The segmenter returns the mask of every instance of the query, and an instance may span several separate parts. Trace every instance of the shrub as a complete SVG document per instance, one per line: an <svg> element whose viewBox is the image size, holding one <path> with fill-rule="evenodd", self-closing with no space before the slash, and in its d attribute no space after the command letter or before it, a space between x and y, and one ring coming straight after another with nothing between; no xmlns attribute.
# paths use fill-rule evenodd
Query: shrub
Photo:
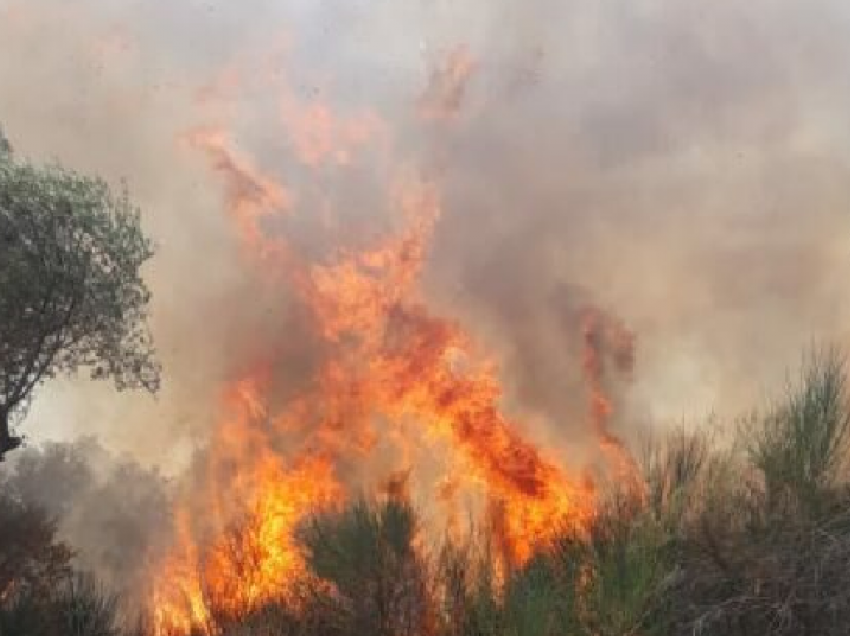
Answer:
<svg viewBox="0 0 850 636"><path fill-rule="evenodd" d="M392 636L420 634L429 628L431 613L426 566L414 547L419 530L415 512L408 502L391 499L377 507L361 499L340 512L322 514L311 519L301 530L300 539L305 547L308 567L318 577L333 586L330 592L322 591L313 596L311 612L323 610L330 616L321 622L325 628L346 634L372 634L376 636Z"/></svg>

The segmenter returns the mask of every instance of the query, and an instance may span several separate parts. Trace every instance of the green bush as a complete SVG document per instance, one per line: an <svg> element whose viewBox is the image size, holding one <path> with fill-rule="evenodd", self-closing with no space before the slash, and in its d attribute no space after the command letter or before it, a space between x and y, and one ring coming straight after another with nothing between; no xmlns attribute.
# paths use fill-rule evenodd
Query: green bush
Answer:
<svg viewBox="0 0 850 636"><path fill-rule="evenodd" d="M683 574L674 593L675 633L737 636L846 634L850 619L850 501L843 472L849 420L845 360L837 351L830 349L810 356L797 383L790 386L785 398L762 415L748 418L741 430L743 453L710 461L699 508L693 520L688 523L678 558Z"/></svg>
<svg viewBox="0 0 850 636"><path fill-rule="evenodd" d="M305 549L308 566L315 575L332 585L332 593L317 593L312 600L311 612L321 609L328 614L328 620L320 621L326 629L345 634L372 634L376 636L388 636L421 634L428 628L431 610L426 567L414 546L419 531L416 513L407 501L390 500L379 505L371 505L361 498L341 512L319 515L310 520L299 533Z"/></svg>
<svg viewBox="0 0 850 636"><path fill-rule="evenodd" d="M0 636L131 636L120 624L118 613L118 599L99 587L91 576L76 574L69 577L56 586L47 596L27 592L19 595L12 601L4 604L0 610Z"/></svg>

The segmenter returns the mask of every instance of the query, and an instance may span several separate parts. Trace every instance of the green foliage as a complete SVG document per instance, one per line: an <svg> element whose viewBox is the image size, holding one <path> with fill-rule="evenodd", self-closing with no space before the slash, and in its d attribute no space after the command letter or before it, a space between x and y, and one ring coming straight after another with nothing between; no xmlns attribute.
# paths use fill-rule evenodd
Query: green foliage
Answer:
<svg viewBox="0 0 850 636"><path fill-rule="evenodd" d="M366 501L361 499L339 513L329 513L317 516L310 520L301 532L301 539L307 550L309 565L315 574L334 583L342 593L356 593L364 573L382 568L386 564L401 562L410 555L416 526L415 514L409 504L391 501L377 509Z"/></svg>
<svg viewBox="0 0 850 636"><path fill-rule="evenodd" d="M799 382L790 387L783 400L762 416L750 417L741 431L744 454L717 457L706 463L695 514L683 526L685 531L677 559L682 575L670 593L675 602L670 611L676 630L671 633L742 636L766 634L827 636L845 634L850 618L850 499L842 469L847 450L848 408L844 358L832 349L809 356Z"/></svg>
<svg viewBox="0 0 850 636"><path fill-rule="evenodd" d="M549 555L539 554L518 571L512 574L507 583L502 606L501 627L495 632L507 636L554 636L580 633L579 628L577 597L574 577L569 576L570 573L559 568L559 564Z"/></svg>
<svg viewBox="0 0 850 636"><path fill-rule="evenodd" d="M78 574L68 579L60 589L54 601L53 613L58 619L60 632L69 636L119 636L120 630L118 623L118 601L117 597L100 588L90 575Z"/></svg>
<svg viewBox="0 0 850 636"><path fill-rule="evenodd" d="M674 526L688 510L692 503L695 492L711 458L709 437L701 432L689 432L680 428L671 430L658 443L651 443L646 449L643 466L646 483L649 510L656 518Z"/></svg>
<svg viewBox="0 0 850 636"><path fill-rule="evenodd" d="M46 597L29 594L18 595L14 600L4 603L0 609L0 636L131 636L121 625L118 614L118 599L99 587L91 576L81 574L65 577Z"/></svg>
<svg viewBox="0 0 850 636"><path fill-rule="evenodd" d="M344 633L367 633L377 635L419 634L430 619L425 566L416 553L414 545L418 530L416 515L409 503L392 499L378 506L361 499L340 512L316 516L305 525L299 536L305 548L308 566L315 575L332 585L332 594L321 593L313 599L313 609L322 608L330 615L330 622L322 621L326 629L340 630Z"/></svg>
<svg viewBox="0 0 850 636"><path fill-rule="evenodd" d="M493 556L492 543L485 535L480 543L470 541L465 545L459 545L449 542L442 549L434 576L437 580L438 606L441 625L440 633L446 636L459 636L466 635L487 636L498 633L502 622L502 608L498 598L497 574Z"/></svg>
<svg viewBox="0 0 850 636"><path fill-rule="evenodd" d="M0 456L20 443L8 433L9 417L22 410L33 391L44 379L86 368L93 378L112 378L119 389L141 387L155 392L159 384L159 367L154 358L152 343L146 324L150 294L140 274L141 266L153 255L152 245L141 230L139 210L131 204L125 189L116 195L103 180L87 177L54 165L42 167L17 159L4 140L0 160Z"/></svg>
<svg viewBox="0 0 850 636"><path fill-rule="evenodd" d="M589 581L580 591L582 600L585 605L585 633L612 636L631 634L665 634L656 621L661 587L671 568L668 551L668 538L663 527L648 515L640 514L636 517L622 518L617 513L600 525L587 545L591 555L585 560L589 565Z"/></svg>
<svg viewBox="0 0 850 636"><path fill-rule="evenodd" d="M797 385L789 388L786 399L769 413L761 425L753 427L749 448L751 460L762 476L767 508L785 505L800 505L816 515L828 492L838 483L842 462L846 461L847 440L850 429L850 411L848 407L847 379L844 359L838 351L831 349L811 356Z"/></svg>

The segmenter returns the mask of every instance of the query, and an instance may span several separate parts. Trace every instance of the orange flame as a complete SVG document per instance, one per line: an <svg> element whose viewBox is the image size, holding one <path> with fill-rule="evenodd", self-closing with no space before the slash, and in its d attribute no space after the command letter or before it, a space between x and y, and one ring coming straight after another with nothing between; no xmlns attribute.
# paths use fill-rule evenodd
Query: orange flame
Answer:
<svg viewBox="0 0 850 636"><path fill-rule="evenodd" d="M612 466L617 482L631 490L631 494L642 497L643 486L638 478L639 470L632 455L627 449L620 438L611 432L609 425L614 409L604 385L604 357L607 352L611 355L618 370L626 374L631 374L634 366L634 335L621 324L610 319L597 309L590 309L585 312L583 320L584 350L583 366L591 394L591 421L593 429L607 462Z"/></svg>
<svg viewBox="0 0 850 636"><path fill-rule="evenodd" d="M441 60L441 64L432 71L427 87L420 99L420 112L424 118L434 120L450 120L456 118L462 107L468 91L469 84L476 68L475 60L467 47L461 46L446 53Z"/></svg>
<svg viewBox="0 0 850 636"><path fill-rule="evenodd" d="M216 428L197 484L177 511L176 540L172 551L154 572L153 613L157 634L186 634L191 628L210 630L220 612L231 616L287 596L291 583L306 575L303 558L293 538L298 523L313 511L341 504L347 495L337 469L346 458L366 457L378 441L401 440L402 456L387 481L389 493L408 498L410 460L416 445L411 437L449 446L450 474L433 486L448 500L461 491L476 491L486 496L495 512L493 528L509 561L520 564L565 528L584 529L596 513L596 494L592 483L573 474L525 438L522 424L504 412L498 370L459 323L432 313L418 287L431 237L442 210L439 193L433 184L403 179L391 193L391 203L405 224L369 251L340 251L323 262L309 261L269 227L268 221L295 208L295 198L277 181L234 150L224 130L197 129L186 138L193 147L202 151L223 183L228 208L249 255L272 283L294 290L311 315L316 337L323 343L323 355L310 387L278 413L267 409L274 368L286 362L273 357L228 386L225 403L229 414ZM610 406L602 389L602 349L610 344L623 370L631 364L631 338L624 329L604 323L600 314L590 313L585 324L585 367L593 392L593 420L600 443L624 475L633 471L626 449L607 429ZM382 129L374 123L337 124L325 108L310 111L303 121L288 111L288 122L304 134L295 135L299 157L307 165L349 157L349 148L367 143L370 133ZM342 154L334 152L333 136L343 135ZM295 431L300 443L281 442ZM456 72L456 82L464 83L465 73ZM466 57L454 61L463 71Z"/></svg>
<svg viewBox="0 0 850 636"><path fill-rule="evenodd" d="M260 395L262 380L248 379L233 383L225 401L232 414L217 427L205 465L202 483L207 488L182 504L175 516L177 523L176 541L172 551L156 572L156 586L152 593L154 626L156 634L184 634L193 629L208 629L219 615L237 616L271 601L286 598L291 584L304 569L303 559L292 538L298 522L311 512L332 506L342 500L345 491L336 479L332 462L317 453L304 453L288 464L274 449L264 424L267 416ZM202 532L199 525L214 532L213 540L207 543L197 541ZM194 507L200 503L203 509L202 524L192 524Z"/></svg>

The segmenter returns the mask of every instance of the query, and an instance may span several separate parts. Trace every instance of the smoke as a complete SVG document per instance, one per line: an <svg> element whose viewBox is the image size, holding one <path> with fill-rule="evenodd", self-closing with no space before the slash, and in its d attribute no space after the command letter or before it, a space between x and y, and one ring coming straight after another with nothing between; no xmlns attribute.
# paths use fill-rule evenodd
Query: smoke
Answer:
<svg viewBox="0 0 850 636"><path fill-rule="evenodd" d="M847 14L839 4L749 3L746 8L702 2L683 8L672 2L605 4L543 2L498 19L507 40L494 35L484 45L482 76L477 78L482 114L457 131L447 161L451 213L439 229L437 268L458 286L451 300L469 308L472 323L491 325L493 343L504 345L520 401L570 421L578 393L568 388L578 354L574 327L564 328L563 302L573 307L590 300L619 315L638 334L638 385L633 393L649 417L698 417L715 407L727 413L759 399L761 386L772 386L811 337L846 339L847 302L839 288L847 267L847 127L839 122L849 96L845 70ZM510 83L532 51L538 54L531 78L517 90ZM531 34L528 40L510 38L510 32Z"/></svg>
<svg viewBox="0 0 850 636"><path fill-rule="evenodd" d="M101 174L115 184L125 178L133 196L143 210L145 226L160 247L146 275L157 299L152 309L152 324L165 368L164 391L156 401L145 395L114 395L112 387L81 382L53 383L39 396L24 431L35 438L73 436L80 433L97 435L110 447L168 467L183 458L197 426L214 416L214 389L221 381L233 348L245 348L247 343L234 341L228 334L257 332L256 324L265 319L264 309L237 257L232 231L222 213L218 193L203 165L178 147L177 136L197 122L196 90L223 67L252 36L240 33L240 26L215 13L199 24L194 17L208 15L202 4L193 6L149 3L137 5L89 1L70 6L61 2L2 2L0 24L5 49L0 64L0 114L18 153L43 161L56 159L83 172ZM241 35L230 47L223 45L235 32Z"/></svg>
<svg viewBox="0 0 850 636"><path fill-rule="evenodd" d="M0 0L0 118L17 152L40 160L52 158L115 181L125 178L160 249L147 274L154 296L152 323L165 369L164 390L157 400L75 380L48 385L37 398L24 432L37 439L96 434L106 447L176 471L217 416L221 383L275 345L288 365L279 386L283 397L307 378L317 351L298 305L261 287L225 212L221 179L184 143L188 132L209 126L225 128L260 168L278 178L292 205L281 227L303 251L322 257L340 245L365 242L393 224L382 195L400 166L435 179L445 200L426 270L426 288L436 308L462 320L500 360L512 407L527 413L536 440L565 448L586 430L588 391L582 379L582 314L591 307L616 315L638 337L634 385L621 386L617 431L632 435L653 420L702 417L711 409L730 414L758 400L813 337L847 341L850 307L843 285L850 271L850 124L850 11L841 0L756 0L747 4L661 0L599 3L587 0L343 1L262 0L113 3L101 0Z"/></svg>
<svg viewBox="0 0 850 636"><path fill-rule="evenodd" d="M48 443L39 448L25 449L11 459L10 464L0 477L0 486L5 494L39 507L51 518L56 520L59 537L75 550L75 565L84 570L97 572L104 584L122 592L138 592L144 582L139 578L153 551L169 537L170 521L169 484L159 472L144 468L130 458L121 458L111 454L92 438L84 438L72 443Z"/></svg>

